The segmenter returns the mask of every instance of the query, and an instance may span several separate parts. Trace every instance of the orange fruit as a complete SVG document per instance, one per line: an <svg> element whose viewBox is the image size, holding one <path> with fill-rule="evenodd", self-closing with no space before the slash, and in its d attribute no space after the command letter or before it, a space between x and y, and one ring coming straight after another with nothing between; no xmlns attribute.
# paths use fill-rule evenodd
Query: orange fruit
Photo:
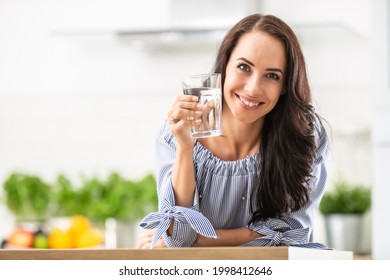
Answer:
<svg viewBox="0 0 390 280"><path fill-rule="evenodd" d="M91 228L92 226L91 221L90 223L89 219L82 215L76 215L71 217L70 226L69 230L72 234L77 236L78 235L87 230Z"/></svg>

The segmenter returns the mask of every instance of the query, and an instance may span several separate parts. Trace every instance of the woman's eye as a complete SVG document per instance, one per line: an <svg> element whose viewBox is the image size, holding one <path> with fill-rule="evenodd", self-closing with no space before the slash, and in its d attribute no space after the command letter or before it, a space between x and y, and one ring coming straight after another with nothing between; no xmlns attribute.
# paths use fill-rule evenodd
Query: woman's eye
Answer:
<svg viewBox="0 0 390 280"><path fill-rule="evenodd" d="M266 76L267 78L275 80L279 80L279 76L277 74L273 73L267 73Z"/></svg>
<svg viewBox="0 0 390 280"><path fill-rule="evenodd" d="M246 64L242 64L244 63L238 65L238 67L239 69L245 72L249 72L250 71L250 67Z"/></svg>

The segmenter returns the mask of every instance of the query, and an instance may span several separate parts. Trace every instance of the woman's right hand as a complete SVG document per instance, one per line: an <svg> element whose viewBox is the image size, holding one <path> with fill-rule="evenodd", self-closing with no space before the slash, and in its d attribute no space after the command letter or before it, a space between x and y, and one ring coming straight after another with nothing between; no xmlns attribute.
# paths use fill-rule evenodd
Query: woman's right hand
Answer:
<svg viewBox="0 0 390 280"><path fill-rule="evenodd" d="M168 122L170 126L171 131L175 137L178 145L182 147L191 146L194 144L194 140L190 134L190 127L200 125L201 121L202 111L202 105L198 104L199 99L197 96L187 95L179 95L175 100L171 108L168 113Z"/></svg>
<svg viewBox="0 0 390 280"><path fill-rule="evenodd" d="M138 249L151 249L151 246L156 230L143 230L140 235L140 237L137 243L135 248ZM160 248L166 248L168 247L165 243L162 237L160 237L160 238L156 243L153 248L157 249Z"/></svg>

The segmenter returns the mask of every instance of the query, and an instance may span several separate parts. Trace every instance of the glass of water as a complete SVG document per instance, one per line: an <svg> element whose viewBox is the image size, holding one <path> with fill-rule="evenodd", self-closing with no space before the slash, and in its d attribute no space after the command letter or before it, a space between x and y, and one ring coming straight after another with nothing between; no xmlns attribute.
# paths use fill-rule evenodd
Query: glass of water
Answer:
<svg viewBox="0 0 390 280"><path fill-rule="evenodd" d="M200 138L218 136L222 134L221 128L222 110L222 102L221 79L220 74L216 73L209 74L202 74L183 77L182 82L183 91L185 95L193 95L199 97L199 103L203 105L201 121L199 125L190 127L191 135L194 138Z"/></svg>

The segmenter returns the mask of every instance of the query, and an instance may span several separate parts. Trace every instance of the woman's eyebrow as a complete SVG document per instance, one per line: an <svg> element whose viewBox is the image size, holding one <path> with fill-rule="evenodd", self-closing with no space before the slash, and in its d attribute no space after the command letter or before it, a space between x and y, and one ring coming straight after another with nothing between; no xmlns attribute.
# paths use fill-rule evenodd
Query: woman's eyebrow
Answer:
<svg viewBox="0 0 390 280"><path fill-rule="evenodd" d="M281 72L279 73L283 74L283 71L279 68L266 68L266 71Z"/></svg>
<svg viewBox="0 0 390 280"><path fill-rule="evenodd" d="M241 57L236 60L242 60L249 64L250 65L254 67L255 66L254 63L253 63L247 59L243 57Z"/></svg>
<svg viewBox="0 0 390 280"><path fill-rule="evenodd" d="M241 60L245 62L253 67L255 66L254 63L253 63L247 59L243 57L240 57L236 60ZM280 72L282 75L283 73L282 69L278 68L266 68L266 71Z"/></svg>

